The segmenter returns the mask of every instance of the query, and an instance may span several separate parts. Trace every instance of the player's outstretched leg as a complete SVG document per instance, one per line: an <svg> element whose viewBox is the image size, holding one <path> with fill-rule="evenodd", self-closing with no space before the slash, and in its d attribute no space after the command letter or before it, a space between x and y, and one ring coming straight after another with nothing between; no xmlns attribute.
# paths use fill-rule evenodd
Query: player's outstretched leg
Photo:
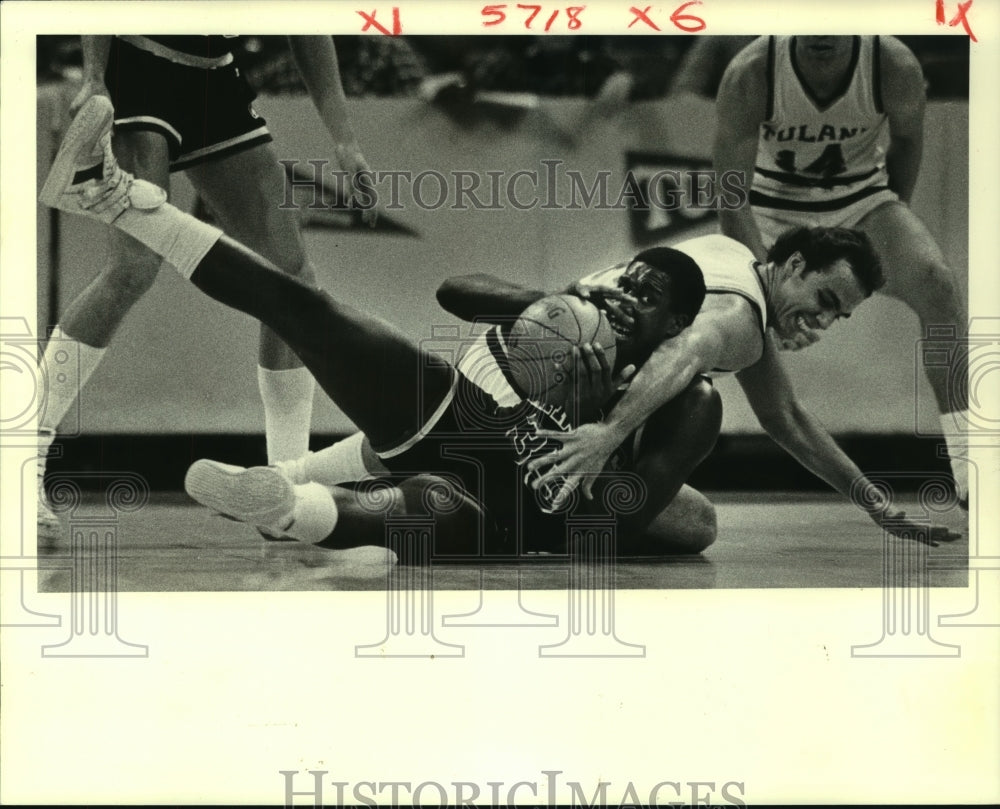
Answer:
<svg viewBox="0 0 1000 809"><path fill-rule="evenodd" d="M42 201L59 209L96 218L126 232L158 254L212 298L253 316L270 327L297 353L325 391L370 440L376 451L395 447L416 435L451 393L455 374L451 367L433 359L388 324L334 300L331 296L284 274L266 260L212 228L166 203L163 190L130 176L119 168L110 147L110 103L97 95L84 105L70 129L43 190Z"/></svg>
<svg viewBox="0 0 1000 809"><path fill-rule="evenodd" d="M387 539L385 517L412 514L435 517L435 550L439 553L471 553L475 551L480 512L473 500L441 479L430 476L419 476L402 481L395 486L379 484L378 494L369 497L355 491L313 483L296 485L276 466L246 468L205 459L194 462L185 477L185 490L193 499L225 517L252 525L266 533L334 549L344 549L366 545L384 545ZM433 508L436 501L441 501L443 509L438 515Z"/></svg>
<svg viewBox="0 0 1000 809"><path fill-rule="evenodd" d="M274 466L246 468L205 459L194 462L187 472L184 483L185 490L194 500L228 518L251 525L275 535L289 536L304 542L318 543L330 535L337 522L337 510L331 500L325 509L323 498L310 497L309 487L324 488L317 484L305 484L297 488L281 470ZM308 514L295 512L297 498L319 504Z"/></svg>

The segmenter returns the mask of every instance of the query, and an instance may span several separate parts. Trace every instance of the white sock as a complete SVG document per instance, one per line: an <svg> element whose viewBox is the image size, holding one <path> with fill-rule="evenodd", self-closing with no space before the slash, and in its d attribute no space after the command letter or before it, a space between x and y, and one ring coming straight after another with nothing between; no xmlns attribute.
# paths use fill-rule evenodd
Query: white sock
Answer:
<svg viewBox="0 0 1000 809"><path fill-rule="evenodd" d="M969 420L968 410L940 414L942 429L947 447L953 476L956 483L956 488L960 497L964 498L968 496L969 486L968 461L963 457L967 444L965 433Z"/></svg>
<svg viewBox="0 0 1000 809"><path fill-rule="evenodd" d="M264 409L268 462L273 463L299 458L307 453L313 405L313 396L315 385L312 375L305 367L281 370L271 370L258 366L258 385Z"/></svg>
<svg viewBox="0 0 1000 809"><path fill-rule="evenodd" d="M39 429L54 433L77 398L81 390L101 361L107 349L89 346L66 334L57 326L52 332L42 357L37 383L37 394L40 405Z"/></svg>
<svg viewBox="0 0 1000 809"><path fill-rule="evenodd" d="M318 483L308 483L294 486L295 504L292 514L292 521L288 526L281 529L281 533L301 541L314 544L323 541L332 533L337 524L339 513L330 489Z"/></svg>
<svg viewBox="0 0 1000 809"><path fill-rule="evenodd" d="M222 231L181 211L169 203L165 203L154 209L146 210L127 208L112 224L148 247L155 253L161 256L188 280L205 255L222 235Z"/></svg>
<svg viewBox="0 0 1000 809"><path fill-rule="evenodd" d="M308 455L302 462L303 472L306 480L318 482L330 486L363 480L374 475L386 474L382 468L371 468L374 464L366 463L363 449L365 438L364 433L358 432L320 451Z"/></svg>

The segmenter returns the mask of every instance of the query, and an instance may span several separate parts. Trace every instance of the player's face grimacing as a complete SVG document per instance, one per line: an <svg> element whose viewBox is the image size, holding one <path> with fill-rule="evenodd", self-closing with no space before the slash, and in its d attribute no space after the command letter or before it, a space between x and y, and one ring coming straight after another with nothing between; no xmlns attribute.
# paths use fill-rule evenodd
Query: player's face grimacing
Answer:
<svg viewBox="0 0 1000 809"><path fill-rule="evenodd" d="M631 263L616 283L623 296L620 300L608 298L606 310L610 324L616 335L619 356L623 350L636 354L652 351L663 340L678 333L684 326L671 310L670 280L664 273L640 261Z"/></svg>
<svg viewBox="0 0 1000 809"><path fill-rule="evenodd" d="M841 258L824 270L809 271L800 253L794 253L788 260L789 275L781 282L772 301L773 310L770 326L778 337L781 348L792 350L806 347L819 340L819 332L827 329L840 318L848 318L853 311L866 297L847 261Z"/></svg>

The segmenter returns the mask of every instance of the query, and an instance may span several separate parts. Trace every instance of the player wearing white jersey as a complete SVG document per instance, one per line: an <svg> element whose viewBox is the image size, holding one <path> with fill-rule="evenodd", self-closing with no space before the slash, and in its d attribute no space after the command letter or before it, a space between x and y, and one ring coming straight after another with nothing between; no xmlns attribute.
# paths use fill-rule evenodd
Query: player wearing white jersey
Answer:
<svg viewBox="0 0 1000 809"><path fill-rule="evenodd" d="M761 319L761 333L766 327L766 304L760 280L753 271L754 257L746 247L732 239L718 235L709 235L674 244L673 248L691 257L702 270L707 294L737 294L750 302ZM459 360L458 367L466 376L503 404L514 404L520 397L509 382L504 367L506 348L504 330L501 325L494 325L470 345ZM629 263L623 263L592 273L579 281L577 288L610 290L619 288ZM438 294L445 308L455 308L474 318L475 314L464 310L463 304L455 300L455 296L465 294L450 283ZM730 373L732 369L709 369L708 376ZM522 301L520 293L515 297L519 305ZM486 311L495 311L495 305Z"/></svg>
<svg viewBox="0 0 1000 809"><path fill-rule="evenodd" d="M760 38L741 51L727 69L718 94L714 162L718 172L739 171L752 180L747 208L719 211L722 232L745 243L760 260L781 230L794 225L855 227L869 236L879 255L887 281L882 292L905 302L919 316L924 335L934 326L948 326L962 343L968 316L954 274L928 230L909 207L922 157L925 84L919 63L909 49L894 37L803 36ZM965 351L959 350L954 367L927 367L926 372L938 405L946 438L967 422L967 372ZM814 342L818 336L810 327L784 337L782 347L795 350ZM968 497L968 473L963 460L951 462L960 498Z"/></svg>
<svg viewBox="0 0 1000 809"><path fill-rule="evenodd" d="M663 531L658 540L679 550L700 550L715 540L715 511L707 499L684 482L714 444L721 419L721 401L705 377L734 372L756 416L768 434L803 465L857 505L888 530L896 531L888 517L902 515L878 494L824 428L799 403L778 355L778 344L805 329L821 332L850 313L884 282L869 240L857 231L823 227L793 229L777 240L762 263L741 243L717 234L673 245L699 263L706 283L706 297L693 325L662 343L649 357L602 420L581 425L567 433L539 432L561 444L559 449L527 464L539 488L564 479L564 493L581 484L585 494L624 446L642 479L655 481L656 495L669 503L651 529ZM465 319L508 319L545 292L525 289L488 275L474 275L448 280L437 295L444 308ZM573 289L603 304L618 334L633 329L633 316L646 305L627 272L618 267L591 276ZM930 532L931 543L958 537L937 525Z"/></svg>

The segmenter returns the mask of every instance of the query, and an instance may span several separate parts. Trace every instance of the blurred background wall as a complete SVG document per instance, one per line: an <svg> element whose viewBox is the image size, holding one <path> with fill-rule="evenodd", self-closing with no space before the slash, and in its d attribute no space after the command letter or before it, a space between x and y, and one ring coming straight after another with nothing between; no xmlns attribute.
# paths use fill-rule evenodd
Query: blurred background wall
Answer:
<svg viewBox="0 0 1000 809"><path fill-rule="evenodd" d="M508 64L506 83L496 78L498 57L480 43L476 52L494 73L477 72L456 56L442 69L412 50L413 63L359 77L359 61L376 59L352 39L353 52L337 39L342 63L352 54L345 76L354 126L372 168L383 171L488 173L533 170L540 176L536 193L522 180L522 197L545 202L550 192L546 161L556 161L557 199L567 201L569 170L591 182L607 171L611 201L618 196L628 169L707 167L714 123L713 79L698 87L654 86L608 45L586 63L588 69L550 71L579 77L565 92L530 86ZM432 210L416 204L404 184L401 210L387 210L378 229L368 230L349 215L328 211L303 211L307 248L322 285L334 294L400 326L409 336L452 351L471 331L437 306L433 294L439 283L454 273L487 272L546 289L557 289L588 272L623 260L651 241L670 243L718 230L712 212L638 213L624 209L532 210L455 210L453 188L443 206ZM255 379L257 323L212 301L165 269L149 294L135 308L81 398L80 424L83 435L262 435L263 427ZM930 414L923 427L934 430L935 408L918 363L919 322L899 303L877 296L806 352L785 356L801 400L837 435L913 435L918 414ZM965 284L968 260L968 109L959 62L942 67L925 55L925 74L942 74L927 111L923 167L913 204ZM105 246L101 226L38 208L38 321L41 334L102 266ZM295 88L287 57L258 58L256 82L268 88L254 105L269 123L279 157L300 162L300 171L312 171L305 161L333 157L329 140L309 100ZM74 91L73 70L43 59L46 49L72 63L72 39L52 38L40 51L38 170L43 177L65 122L65 109ZM725 406L724 434L752 436L761 432L734 382L721 382ZM313 430L324 437L348 432L352 425L318 392ZM171 191L174 202L186 210L201 210L185 177L176 174ZM425 202L438 196L437 182L432 177L422 186ZM578 64L581 57L562 51L548 58ZM681 77L687 50L670 54ZM522 76L546 76L537 65ZM299 189L299 202L308 202L308 189ZM357 91L366 82L380 91Z"/></svg>

